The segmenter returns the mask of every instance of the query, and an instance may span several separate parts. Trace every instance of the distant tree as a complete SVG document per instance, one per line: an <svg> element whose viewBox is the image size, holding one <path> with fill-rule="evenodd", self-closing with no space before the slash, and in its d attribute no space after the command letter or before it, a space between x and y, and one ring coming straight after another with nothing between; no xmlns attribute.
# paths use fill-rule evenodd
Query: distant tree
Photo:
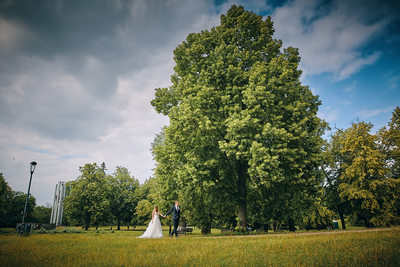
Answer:
<svg viewBox="0 0 400 267"><path fill-rule="evenodd" d="M9 214L13 199L13 194L12 190L9 186L4 177L2 173L0 173L0 227L10 226Z"/></svg>
<svg viewBox="0 0 400 267"><path fill-rule="evenodd" d="M384 127L378 132L382 149L382 153L385 153L385 158L389 167L390 172L389 177L397 179L400 179L400 108L396 107L393 113L392 118L387 127Z"/></svg>
<svg viewBox="0 0 400 267"><path fill-rule="evenodd" d="M33 215L33 222L38 223L48 223L50 222L51 212L51 208L49 207L41 206L37 206L34 208Z"/></svg>
<svg viewBox="0 0 400 267"><path fill-rule="evenodd" d="M26 200L26 196L23 192L13 191L5 180L2 173L0 173L0 227L15 227L18 222L22 222L22 218ZM36 199L31 194L27 204L27 208L25 222L34 222L34 210L36 206Z"/></svg>
<svg viewBox="0 0 400 267"><path fill-rule="evenodd" d="M12 202L8 216L9 217L11 226L15 226L17 222L22 222L22 218L26 200L26 194L22 192L14 191L13 192L13 198ZM29 198L27 205L27 210L25 215L26 217L25 222L30 223L28 222L33 222L33 213L36 205L36 201L35 197L31 195Z"/></svg>
<svg viewBox="0 0 400 267"><path fill-rule="evenodd" d="M378 137L380 142L380 147L383 154L384 154L386 163L389 170L388 175L389 178L397 179L398 184L400 180L400 108L396 107L392 115L391 121L388 123L387 127L383 127L378 133ZM398 193L394 195L394 199L390 199L396 203L394 205L395 209L396 217L400 218L400 184L397 190Z"/></svg>
<svg viewBox="0 0 400 267"><path fill-rule="evenodd" d="M363 220L365 227L378 226L385 226L400 222L398 216L394 213L396 201L395 200L399 194L399 180L387 177L388 169L387 169L384 156L378 148L377 136L370 134L372 128L372 124L362 122L357 123L353 123L351 127L343 132L343 136L340 141L342 146L341 153L344 160L343 163L344 172L342 172L340 178L341 182L338 188L340 198L344 201L350 203L353 213L357 220Z"/></svg>
<svg viewBox="0 0 400 267"><path fill-rule="evenodd" d="M95 163L93 164L87 164L83 167L80 167L81 175L77 180L72 182L71 185L69 194L64 201L65 214L70 223L82 225L87 230L92 225L96 226L96 228L102 223L110 222L111 217L110 204L108 197L110 188L109 187L105 177L104 169L100 167Z"/></svg>
<svg viewBox="0 0 400 267"><path fill-rule="evenodd" d="M344 138L344 134L343 130L337 129L335 133L331 136L330 140L326 142L323 149L322 162L322 170L324 174L325 182L324 180L325 192L325 201L328 208L336 212L339 216L341 221L342 229L346 229L345 215L350 214L351 210L349 203L340 197L339 188L340 184L344 182L341 178L345 170L344 162L345 164L344 154L342 153L343 145L342 139Z"/></svg>
<svg viewBox="0 0 400 267"><path fill-rule="evenodd" d="M240 6L232 6L225 15L221 15L221 25L198 33L191 33L174 51L176 65L171 79L172 87L157 89L152 104L158 112L169 116L170 124L165 130L164 145L155 150L157 163L156 175L168 188L175 188L180 199L193 208L189 215L201 225L227 213L236 213L239 227L244 230L247 226L249 200L258 199L259 187L264 187L263 192L273 193L277 201L263 204L279 211L280 219L286 219L293 230L295 218L300 218L299 208L306 208L303 204L309 195L316 193L314 189L322 180L318 172L319 156L322 143L323 125L317 114L320 102L310 89L300 83L301 72L298 68L300 60L298 50L291 47L281 50L282 42L273 38L273 24L270 17L265 20ZM266 211L262 209L253 217L266 216ZM262 193L261 199L267 201L269 196ZM228 215L227 224L232 219ZM209 228L209 224L200 227Z"/></svg>
<svg viewBox="0 0 400 267"><path fill-rule="evenodd" d="M151 214L153 210L154 206L158 206L160 211L165 213L168 205L164 201L160 195L162 191L161 186L154 178L150 178L140 185L138 189L135 193L138 203L132 221L133 225L140 225L147 224L151 218Z"/></svg>
<svg viewBox="0 0 400 267"><path fill-rule="evenodd" d="M100 167L104 174L105 174L107 169L106 166L105 162L102 162L101 165L101 167Z"/></svg>
<svg viewBox="0 0 400 267"><path fill-rule="evenodd" d="M136 225L143 225L148 224L151 219L151 214L153 210L154 206L153 205L149 200L145 199L140 199L136 208L134 223Z"/></svg>
<svg viewBox="0 0 400 267"><path fill-rule="evenodd" d="M324 192L320 192L320 197L316 197L312 203L311 201L309 208L303 210L304 212L302 219L302 227L308 230L311 229L316 229L320 230L323 229L327 229L328 227L333 228L333 223L334 213L329 208L324 205L322 198Z"/></svg>
<svg viewBox="0 0 400 267"><path fill-rule="evenodd" d="M108 197L110 204L111 214L115 217L117 224L117 230L120 230L121 223L131 222L134 215L138 200L136 196L136 192L139 187L139 182L132 176L130 174L127 168L120 167L118 166L115 171L112 175L106 176L110 187L110 193Z"/></svg>

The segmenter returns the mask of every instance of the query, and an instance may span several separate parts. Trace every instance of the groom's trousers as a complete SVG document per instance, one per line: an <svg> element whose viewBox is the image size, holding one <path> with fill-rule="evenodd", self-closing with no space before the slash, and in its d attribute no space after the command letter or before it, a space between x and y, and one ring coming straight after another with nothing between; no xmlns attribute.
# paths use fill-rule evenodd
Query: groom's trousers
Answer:
<svg viewBox="0 0 400 267"><path fill-rule="evenodd" d="M173 219L172 221L174 228L171 234L172 237L175 233L175 236L178 236L178 232L177 231L179 223L179 219Z"/></svg>

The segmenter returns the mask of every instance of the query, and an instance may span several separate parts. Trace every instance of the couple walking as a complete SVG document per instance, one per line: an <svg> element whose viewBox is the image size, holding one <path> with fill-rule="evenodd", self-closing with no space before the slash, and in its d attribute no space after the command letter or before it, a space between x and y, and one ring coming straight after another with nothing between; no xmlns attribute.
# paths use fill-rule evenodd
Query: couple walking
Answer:
<svg viewBox="0 0 400 267"><path fill-rule="evenodd" d="M162 238L163 236L162 229L159 217L160 216L164 218L171 213L172 213L172 220L174 228L170 235L172 237L175 233L175 237L179 237L177 232L180 216L180 211L179 202L175 200L175 205L171 207L171 209L164 215L160 213L157 206L153 209L152 215L152 219L149 224L146 230L139 238Z"/></svg>

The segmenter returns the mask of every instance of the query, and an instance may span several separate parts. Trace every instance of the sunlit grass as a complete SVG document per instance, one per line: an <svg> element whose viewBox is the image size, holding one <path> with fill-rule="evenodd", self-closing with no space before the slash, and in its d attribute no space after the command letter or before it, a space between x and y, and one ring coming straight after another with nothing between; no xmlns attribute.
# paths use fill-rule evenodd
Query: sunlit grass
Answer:
<svg viewBox="0 0 400 267"><path fill-rule="evenodd" d="M121 231L111 231L108 227L79 234L71 233L41 234L32 234L27 237L21 237L15 234L0 235L0 266L263 266L267 265L274 266L400 266L400 228L381 231L351 232L328 234L324 232L311 235L297 234L292 234L248 236L215 236L203 237L195 230L195 234L183 236L177 239L167 237L168 227L163 228L166 237L156 240L145 240L136 238L142 231L129 231L125 228Z"/></svg>

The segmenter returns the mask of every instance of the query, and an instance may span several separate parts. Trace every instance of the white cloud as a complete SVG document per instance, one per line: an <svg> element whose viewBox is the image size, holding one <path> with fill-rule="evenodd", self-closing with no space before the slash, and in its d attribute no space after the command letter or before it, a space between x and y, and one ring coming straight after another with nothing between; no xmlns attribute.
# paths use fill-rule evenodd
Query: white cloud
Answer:
<svg viewBox="0 0 400 267"><path fill-rule="evenodd" d="M389 79L389 87L390 89L394 89L399 88L400 76L400 75L394 75L393 77L392 75Z"/></svg>
<svg viewBox="0 0 400 267"><path fill-rule="evenodd" d="M345 79L349 77L353 74L355 73L364 66L366 65L370 65L376 62L380 56L382 52L376 52L366 58L358 58L353 61L348 63L343 66L338 75L337 80L341 80Z"/></svg>
<svg viewBox="0 0 400 267"><path fill-rule="evenodd" d="M330 124L334 123L339 117L340 113L341 112L337 109L332 109L334 108L327 106L323 106L318 112L318 117L324 120Z"/></svg>
<svg viewBox="0 0 400 267"><path fill-rule="evenodd" d="M349 85L344 88L344 92L351 93L353 93L356 88L356 81L352 81Z"/></svg>
<svg viewBox="0 0 400 267"><path fill-rule="evenodd" d="M150 102L154 97L154 89L158 87L166 87L170 85L170 76L173 71L173 51L177 45L183 41L188 33L210 28L218 24L219 17L207 2L191 1L133 1L130 7L125 6L127 2L115 3L115 8L121 12L127 8L131 12L123 19L114 15L111 9L107 28L99 28L95 35L92 31L85 37L84 30L71 28L51 30L56 31L64 31L63 36L71 36L81 43L68 40L59 43L51 32L35 32L35 22L31 23L30 30L42 38L39 46L46 44L60 44L49 47L33 47L38 44L22 40L21 47L27 47L33 50L32 57L20 47L12 51L12 59L6 67L0 59L0 113L0 170L14 190L26 191L29 162L34 160L39 162L33 179L31 192L41 204L51 201L55 184L61 180L72 180L79 176L79 167L87 163L98 163L105 162L109 172L113 172L116 166L123 166L128 168L134 176L142 182L151 176L154 164L150 150L151 144L155 136L168 121L167 117L156 113ZM57 14L62 14L63 6L56 5ZM15 35L13 42L17 41L19 37ZM99 25L105 24L99 19Z"/></svg>
<svg viewBox="0 0 400 267"><path fill-rule="evenodd" d="M391 106L390 107L378 109L366 109L359 112L358 111L358 116L362 119L366 119L368 118L377 116L383 113L393 112L394 108L395 107Z"/></svg>
<svg viewBox="0 0 400 267"><path fill-rule="evenodd" d="M376 51L370 55L362 55L359 51L363 45L379 34L388 22L386 18L382 18L371 24L370 19L368 5L352 4L351 2L338 0L331 2L308 0L305 1L299 0L290 1L285 5L276 9L272 16L276 30L276 37L283 40L285 46L291 46L299 48L302 59L301 63L301 67L304 71L304 75L316 75L324 73L334 73L334 80L339 80L346 79L366 65L371 64L379 58L380 52Z"/></svg>
<svg viewBox="0 0 400 267"><path fill-rule="evenodd" d="M32 37L28 30L26 30L24 26L17 22L4 19L0 17L0 54L7 54L11 53L16 50L27 40L31 39Z"/></svg>

